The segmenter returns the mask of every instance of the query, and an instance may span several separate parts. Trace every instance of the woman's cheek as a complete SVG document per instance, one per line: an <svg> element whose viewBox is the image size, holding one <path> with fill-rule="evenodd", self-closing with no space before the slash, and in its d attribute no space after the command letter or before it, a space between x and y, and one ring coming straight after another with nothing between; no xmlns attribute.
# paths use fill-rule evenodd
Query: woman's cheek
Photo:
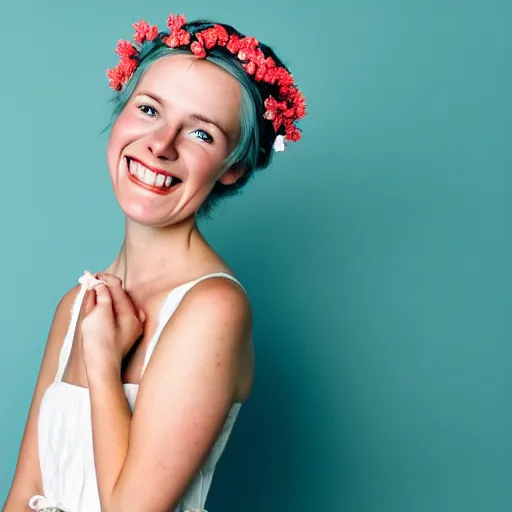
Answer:
<svg viewBox="0 0 512 512"><path fill-rule="evenodd" d="M135 115L129 111L123 110L117 119L112 131L113 137L118 140L125 138L130 138L134 136L140 129L139 124Z"/></svg>

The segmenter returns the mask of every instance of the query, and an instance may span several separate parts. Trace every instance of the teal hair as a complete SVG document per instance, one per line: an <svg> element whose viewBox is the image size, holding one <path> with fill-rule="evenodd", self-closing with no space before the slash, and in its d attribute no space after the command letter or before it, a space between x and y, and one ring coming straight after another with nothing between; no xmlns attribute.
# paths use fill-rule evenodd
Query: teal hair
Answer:
<svg viewBox="0 0 512 512"><path fill-rule="evenodd" d="M240 166L244 171L242 176L233 185L224 185L217 181L210 194L198 212L199 217L208 217L222 198L238 194L253 175L255 170L264 168L269 164L270 155L262 159L262 148L260 142L261 121L263 117L263 104L260 93L251 78L237 60L215 50L211 50L205 59L216 64L232 75L240 83L242 95L240 109L240 135L237 145L225 161L223 165L223 172L235 166ZM171 55L182 54L192 54L186 49L173 49L163 45L145 43L141 52L139 65L126 85L112 99L114 106L110 122L106 129L110 129L128 102L139 82L151 65L160 58Z"/></svg>

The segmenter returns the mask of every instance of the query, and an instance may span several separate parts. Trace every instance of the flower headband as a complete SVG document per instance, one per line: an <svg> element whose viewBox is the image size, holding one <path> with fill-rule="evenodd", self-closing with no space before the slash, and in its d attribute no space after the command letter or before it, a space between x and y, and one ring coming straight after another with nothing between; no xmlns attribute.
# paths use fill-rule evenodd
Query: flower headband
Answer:
<svg viewBox="0 0 512 512"><path fill-rule="evenodd" d="M119 41L115 50L121 60L114 68L107 70L110 87L119 92L125 86L139 65L142 45L145 41L154 41L158 39L165 45L171 48L189 48L192 54L200 58L206 58L208 51L218 47L223 47L240 60L245 70L255 81L277 86L278 90L277 98L271 95L264 99L264 118L272 123L276 136L273 148L277 151L284 151L284 141L297 142L301 137L301 132L295 123L306 115L306 100L295 83L293 76L284 67L278 66L272 57L266 57L257 40L252 37L240 37L234 33L230 35L224 26L215 24L209 28L192 34L185 29L186 19L184 15L175 15L171 14L166 22L170 33L160 33L157 27L149 25L144 19L132 25L135 30L134 40L136 45L124 40Z"/></svg>

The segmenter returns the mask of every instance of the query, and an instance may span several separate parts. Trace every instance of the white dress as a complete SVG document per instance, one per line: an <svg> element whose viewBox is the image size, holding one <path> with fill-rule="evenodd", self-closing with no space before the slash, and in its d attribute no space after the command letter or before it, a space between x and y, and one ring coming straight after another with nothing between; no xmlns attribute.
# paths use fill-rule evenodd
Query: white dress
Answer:
<svg viewBox="0 0 512 512"><path fill-rule="evenodd" d="M94 460L89 389L62 382L62 376L69 357L82 301L87 288L83 285L74 303L70 324L61 349L57 374L55 380L46 391L41 402L38 425L39 458L41 470L44 496L34 496L28 505L34 510L42 510L52 507L56 507L66 512L101 512ZM225 447L242 403L233 403L223 427L210 452L189 486L175 512L194 511L203 511L216 465ZM163 329L185 295L194 285L207 278L224 277L232 280L241 285L236 279L228 274L220 272L206 275L173 289L168 295L160 311L156 330L148 346L143 367L142 374L145 370ZM135 406L138 388L138 384L124 384L125 393L132 411Z"/></svg>

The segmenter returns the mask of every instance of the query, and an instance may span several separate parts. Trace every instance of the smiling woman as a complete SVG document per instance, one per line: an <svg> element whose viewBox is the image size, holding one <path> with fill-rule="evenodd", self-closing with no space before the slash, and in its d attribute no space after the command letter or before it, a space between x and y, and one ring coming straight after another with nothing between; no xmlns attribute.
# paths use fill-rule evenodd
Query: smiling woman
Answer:
<svg viewBox="0 0 512 512"><path fill-rule="evenodd" d="M180 45L180 36L168 37L161 33L156 36L156 28L143 23L135 25L141 35L138 39L144 39L144 43L137 53L137 65L127 83L120 87L125 78L126 70L129 74L133 66L133 50L121 40L117 52L122 56L131 56L110 72L111 86L121 89L114 98L115 105L112 120L113 124L132 97L136 89L141 89L141 80L155 63L168 56L181 54L196 57L195 61L213 63L217 72L223 70L236 81L235 97L229 98L229 81L226 90L218 89L218 96L207 82L203 91L198 91L204 104L209 103L209 108L220 110L220 103L215 104L219 98L223 98L224 106L237 115L237 127L239 131L233 144L220 170L243 169L234 180L217 181L197 212L199 216L207 216L222 198L239 193L253 175L255 170L262 170L270 164L273 153L272 149L283 150L283 136L290 141L297 141L301 136L295 122L305 115L304 99L287 69L271 48L250 37L245 37L232 27L203 21L192 22L179 26L186 18L170 15L168 22L171 32L182 34L184 45ZM194 105L197 111L192 114L193 118L215 124L222 130L222 125L199 111L198 105ZM170 76L169 81L165 81L165 88L172 85L177 76ZM190 77L184 81L186 90L191 84ZM162 104L159 97L151 99ZM230 136L224 131L225 139ZM147 109L156 114L157 110ZM155 36L150 42L146 39Z"/></svg>
<svg viewBox="0 0 512 512"><path fill-rule="evenodd" d="M116 50L122 60L107 74L116 95L107 151L108 167L115 195L125 217L125 237L119 253L105 271L86 275L61 299L55 314L27 422L13 483L3 511L47 510L71 512L203 511L213 475L243 402L250 396L254 377L251 304L246 292L222 257L211 248L198 229L197 217L208 213L221 198L239 192L255 171L269 166L273 148L278 151L301 137L296 122L305 115L305 102L290 73L270 48L226 25L203 22L186 23L184 16L170 16L164 33L143 21L135 24L134 42L120 41Z"/></svg>

